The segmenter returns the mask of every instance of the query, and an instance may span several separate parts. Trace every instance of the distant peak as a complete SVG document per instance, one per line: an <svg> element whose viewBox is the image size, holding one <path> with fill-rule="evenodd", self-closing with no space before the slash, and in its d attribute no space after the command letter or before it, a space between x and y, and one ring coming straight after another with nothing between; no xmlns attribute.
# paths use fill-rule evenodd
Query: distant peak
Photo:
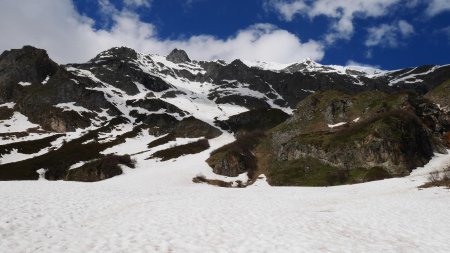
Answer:
<svg viewBox="0 0 450 253"><path fill-rule="evenodd" d="M6 50L4 53L4 55L16 55L14 56L23 55L32 55L39 56L44 58L48 58L48 55L46 50L37 48L29 45L25 45L20 49L16 49Z"/></svg>
<svg viewBox="0 0 450 253"><path fill-rule="evenodd" d="M137 52L133 49L126 47L113 47L98 54L95 58L90 61L94 62L98 60L102 60L110 58L117 58L124 59L128 58L135 59L137 58Z"/></svg>
<svg viewBox="0 0 450 253"><path fill-rule="evenodd" d="M24 46L20 49L13 49L4 51L0 56L0 60L3 61L8 61L11 63L17 64L19 62L38 62L55 64L49 57L46 50L37 48L32 46L28 45Z"/></svg>
<svg viewBox="0 0 450 253"><path fill-rule="evenodd" d="M236 59L230 63L230 65L237 66L244 66L248 67L246 64L239 59Z"/></svg>
<svg viewBox="0 0 450 253"><path fill-rule="evenodd" d="M176 48L167 56L167 60L172 62L177 63L191 62L191 61L187 54L184 50L181 50Z"/></svg>
<svg viewBox="0 0 450 253"><path fill-rule="evenodd" d="M51 60L48 55L46 50L41 49L31 46L25 46L20 49L13 49L3 52L0 56L0 69L4 70L9 69L13 70L14 69L19 70L8 74L8 78L13 78L10 80L14 80L32 83L41 82L48 76L52 76L59 68L58 64ZM4 72L0 74L0 80L4 80L1 76Z"/></svg>

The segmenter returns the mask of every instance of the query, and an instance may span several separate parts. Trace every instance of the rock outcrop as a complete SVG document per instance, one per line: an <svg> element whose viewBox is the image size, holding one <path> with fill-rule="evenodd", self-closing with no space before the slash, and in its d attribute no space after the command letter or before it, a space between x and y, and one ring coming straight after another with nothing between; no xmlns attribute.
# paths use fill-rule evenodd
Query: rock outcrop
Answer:
<svg viewBox="0 0 450 253"><path fill-rule="evenodd" d="M167 60L168 60L175 63L184 63L191 62L187 54L184 50L175 49L167 56Z"/></svg>
<svg viewBox="0 0 450 253"><path fill-rule="evenodd" d="M280 185L291 184L292 178L283 182L283 177L279 177L279 173L288 174L302 179L297 181L298 184L310 185L310 180L316 181L321 185L329 183L336 184L363 181L366 173L376 168L388 177L406 175L417 167L425 165L431 158L434 152L446 152L444 144L441 140L443 134L449 129L449 125L444 121L445 115L438 107L419 96L411 93L400 93L389 95L378 92L371 92L353 96L333 91L328 91L311 96L300 103L294 116L284 123L271 130L269 139L264 142L266 146L258 148L266 155L260 157L265 166L264 170L270 181L274 184ZM325 178L336 171L342 171L346 176L345 180L331 182ZM304 164L310 164L306 170Z"/></svg>
<svg viewBox="0 0 450 253"><path fill-rule="evenodd" d="M134 161L128 156L107 155L94 161L87 163L77 168L68 171L64 179L68 181L92 182L101 181L119 175L123 173L121 166L126 166L130 168L135 168Z"/></svg>

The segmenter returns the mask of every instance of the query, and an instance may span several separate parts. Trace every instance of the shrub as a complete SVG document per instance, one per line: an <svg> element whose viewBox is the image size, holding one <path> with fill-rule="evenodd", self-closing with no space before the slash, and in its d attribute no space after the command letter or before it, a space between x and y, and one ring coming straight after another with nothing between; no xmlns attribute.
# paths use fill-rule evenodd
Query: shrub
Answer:
<svg viewBox="0 0 450 253"><path fill-rule="evenodd" d="M438 182L441 178L440 173L439 171L432 171L429 175L428 177L428 181L434 183Z"/></svg>
<svg viewBox="0 0 450 253"><path fill-rule="evenodd" d="M195 183L206 183L210 185L227 188L231 188L233 184L232 182L227 182L220 180L207 179L205 176L201 175L194 177L192 181ZM238 184L241 185L243 184Z"/></svg>
<svg viewBox="0 0 450 253"><path fill-rule="evenodd" d="M441 187L445 187L450 188L450 166L449 166L440 173L439 171L433 171L429 174L428 178L428 182L423 185L419 186L419 188Z"/></svg>

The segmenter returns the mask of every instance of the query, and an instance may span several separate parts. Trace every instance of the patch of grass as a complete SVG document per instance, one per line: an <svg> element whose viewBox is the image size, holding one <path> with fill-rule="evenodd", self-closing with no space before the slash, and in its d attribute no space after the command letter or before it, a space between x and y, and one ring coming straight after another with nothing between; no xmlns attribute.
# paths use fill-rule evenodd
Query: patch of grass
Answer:
<svg viewBox="0 0 450 253"><path fill-rule="evenodd" d="M195 154L196 154L208 149L210 146L208 140L204 139L201 139L201 140L183 145L173 147L173 148L166 149L155 152L150 158L161 158L161 161L166 161L168 160L177 158L184 155Z"/></svg>
<svg viewBox="0 0 450 253"><path fill-rule="evenodd" d="M287 161L272 161L269 165L268 171L266 174L269 184L277 186L330 186L360 183L389 178L392 177L383 167L375 167L368 169L364 168L346 169L327 164L317 159L309 157L306 157L295 160Z"/></svg>
<svg viewBox="0 0 450 253"><path fill-rule="evenodd" d="M286 161L272 161L269 165L267 176L270 185L279 186L331 186L345 183L348 177L347 172L341 168L328 165L314 158L303 158L298 160Z"/></svg>

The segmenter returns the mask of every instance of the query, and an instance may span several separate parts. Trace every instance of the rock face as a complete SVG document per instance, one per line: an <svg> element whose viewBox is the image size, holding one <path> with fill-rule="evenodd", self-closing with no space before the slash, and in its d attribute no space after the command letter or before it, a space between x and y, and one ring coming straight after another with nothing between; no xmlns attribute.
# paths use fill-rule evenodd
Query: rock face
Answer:
<svg viewBox="0 0 450 253"><path fill-rule="evenodd" d="M191 62L187 54L184 50L175 49L167 56L167 60L168 60L175 63L182 63Z"/></svg>
<svg viewBox="0 0 450 253"><path fill-rule="evenodd" d="M134 163L129 156L124 156L108 155L97 160L83 165L82 166L68 171L65 180L70 181L93 182L104 180L122 174L123 172L120 166L123 165L134 169Z"/></svg>
<svg viewBox="0 0 450 253"><path fill-rule="evenodd" d="M250 160L251 154L247 152L242 153L232 152L227 152L223 158L217 163L211 165L214 173L225 176L236 177L243 173L248 172L249 168L255 164Z"/></svg>
<svg viewBox="0 0 450 253"><path fill-rule="evenodd" d="M0 103L4 103L14 101L20 96L21 91L26 88L19 84L20 82L34 84L40 83L45 80L47 76L52 76L59 69L58 65L49 58L45 50L38 49L28 46L26 46L21 49L12 50L3 52L0 56Z"/></svg>
<svg viewBox="0 0 450 253"><path fill-rule="evenodd" d="M259 142L265 135L261 132L253 132L238 136L236 141L220 148L212 152L208 160L206 161L213 170L214 173L225 176L235 177L242 173L247 172L251 178L257 167L257 161L253 151Z"/></svg>

